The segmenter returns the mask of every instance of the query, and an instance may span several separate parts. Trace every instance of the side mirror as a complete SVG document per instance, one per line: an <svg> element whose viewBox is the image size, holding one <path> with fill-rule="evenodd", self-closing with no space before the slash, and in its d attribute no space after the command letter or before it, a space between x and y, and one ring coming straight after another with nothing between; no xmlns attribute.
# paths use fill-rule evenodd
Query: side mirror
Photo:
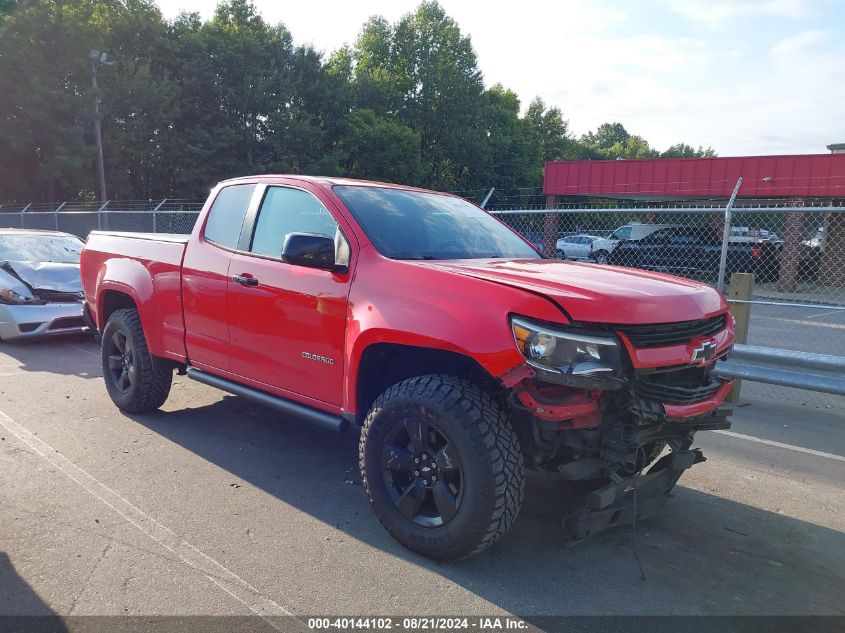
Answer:
<svg viewBox="0 0 845 633"><path fill-rule="evenodd" d="M282 249L281 258L285 263L306 267L341 272L345 272L346 266L335 266L335 248L334 239L325 235L309 233L292 233L287 235Z"/></svg>

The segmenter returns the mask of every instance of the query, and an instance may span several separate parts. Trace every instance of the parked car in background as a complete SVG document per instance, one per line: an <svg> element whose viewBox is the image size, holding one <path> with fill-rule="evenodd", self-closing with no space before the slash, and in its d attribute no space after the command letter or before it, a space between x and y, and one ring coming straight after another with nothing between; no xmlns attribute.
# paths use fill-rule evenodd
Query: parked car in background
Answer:
<svg viewBox="0 0 845 633"><path fill-rule="evenodd" d="M591 259L597 263L607 263L610 255L621 241L639 241L661 229L670 227L676 225L662 224L650 224L630 223L617 228L608 238L599 238L593 241L591 251Z"/></svg>
<svg viewBox="0 0 845 633"><path fill-rule="evenodd" d="M638 241L621 241L609 257L609 264L677 274L693 278L712 280L718 278L722 246L722 234L707 227L674 227L663 228ZM780 268L780 257L781 244L764 240L758 240L753 242L729 242L726 263L726 279L734 272L753 272L758 280L764 282L776 279Z"/></svg>
<svg viewBox="0 0 845 633"><path fill-rule="evenodd" d="M601 239L600 237L592 235L571 235L557 240L556 247L556 258L563 259L584 260L589 259L592 251L592 245L595 240Z"/></svg>
<svg viewBox="0 0 845 633"><path fill-rule="evenodd" d="M0 229L0 341L79 332L83 330L82 305L84 298L80 276L80 256L84 243L77 237L66 233L36 230Z"/></svg>
<svg viewBox="0 0 845 633"><path fill-rule="evenodd" d="M736 242L756 242L761 240L778 241L778 236L773 232L764 229L745 227L747 226L732 226L729 241Z"/></svg>
<svg viewBox="0 0 845 633"><path fill-rule="evenodd" d="M804 279L814 279L818 276L824 254L826 243L824 232L824 227L819 227L813 237L801 242L801 256L799 272L799 276Z"/></svg>

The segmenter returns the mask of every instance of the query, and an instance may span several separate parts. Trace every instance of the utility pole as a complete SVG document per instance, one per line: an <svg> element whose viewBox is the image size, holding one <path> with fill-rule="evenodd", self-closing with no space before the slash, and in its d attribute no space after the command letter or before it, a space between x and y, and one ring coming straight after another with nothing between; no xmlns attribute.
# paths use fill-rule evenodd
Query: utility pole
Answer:
<svg viewBox="0 0 845 633"><path fill-rule="evenodd" d="M99 106L100 101L97 86L97 73L99 65L110 65L112 62L107 61L107 55L97 50L92 50L89 55L91 63L92 87L94 91L94 130L97 153L98 197L100 203L106 202L107 198L104 168L104 164Z"/></svg>

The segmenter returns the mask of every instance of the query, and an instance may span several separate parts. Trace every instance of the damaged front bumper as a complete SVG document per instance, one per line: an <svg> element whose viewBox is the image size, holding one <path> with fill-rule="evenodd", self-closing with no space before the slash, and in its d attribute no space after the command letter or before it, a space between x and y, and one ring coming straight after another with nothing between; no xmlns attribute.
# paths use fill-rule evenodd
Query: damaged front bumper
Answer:
<svg viewBox="0 0 845 633"><path fill-rule="evenodd" d="M82 304L78 302L50 303L38 305L16 305L0 304L0 340L16 340L75 333L84 331L85 325L82 315Z"/></svg>
<svg viewBox="0 0 845 633"><path fill-rule="evenodd" d="M641 520L653 517L661 511L669 499L671 491L684 471L693 465L707 460L698 449L681 451L673 451L654 464L648 473L625 478L594 491L582 498L583 507L565 517L562 522L566 538L573 541L585 539L599 532L612 528L633 523L634 519Z"/></svg>
<svg viewBox="0 0 845 633"><path fill-rule="evenodd" d="M669 420L640 429L635 440L638 447L646 443L665 441L671 450L653 463L647 471L628 476L616 476L608 483L589 489L570 501L562 523L567 539L580 540L607 529L627 524L656 515L668 501L669 494L683 473L694 465L706 461L700 449L690 449L694 432L701 430L717 430L730 428L729 416L732 409L723 405L708 415L677 421ZM604 461L610 459L616 463L630 462L631 455L630 444L617 438L605 438L602 457ZM638 450L632 457L636 464Z"/></svg>

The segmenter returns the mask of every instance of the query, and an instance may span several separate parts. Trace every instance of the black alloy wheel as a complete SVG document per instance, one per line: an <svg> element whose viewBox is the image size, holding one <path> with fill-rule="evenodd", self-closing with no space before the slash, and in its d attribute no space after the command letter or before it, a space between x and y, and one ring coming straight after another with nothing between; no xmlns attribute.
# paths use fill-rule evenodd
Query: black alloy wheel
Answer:
<svg viewBox="0 0 845 633"><path fill-rule="evenodd" d="M418 525L426 527L442 526L452 520L459 510L463 497L463 477L460 460L457 450L444 433L436 424L418 415L410 415L404 419L403 424L395 425L385 439L382 449L381 465L383 478L391 499L401 514Z"/></svg>
<svg viewBox="0 0 845 633"><path fill-rule="evenodd" d="M173 365L161 359L154 358L149 351L138 311L134 309L119 309L111 314L103 331L101 344L103 376L107 391L113 402L122 410L129 413L141 413L153 411L161 406L167 398L172 384Z"/></svg>
<svg viewBox="0 0 845 633"><path fill-rule="evenodd" d="M364 423L359 444L359 464L365 489L378 518L394 538L413 551L438 560L454 560L475 554L489 547L508 531L519 513L524 491L524 461L518 437L503 409L479 386L459 377L445 374L429 374L408 378L389 387L375 399Z"/></svg>
<svg viewBox="0 0 845 633"><path fill-rule="evenodd" d="M108 372L114 386L119 392L125 394L130 390L135 381L134 348L124 332L118 330L114 332L107 343L108 348Z"/></svg>

